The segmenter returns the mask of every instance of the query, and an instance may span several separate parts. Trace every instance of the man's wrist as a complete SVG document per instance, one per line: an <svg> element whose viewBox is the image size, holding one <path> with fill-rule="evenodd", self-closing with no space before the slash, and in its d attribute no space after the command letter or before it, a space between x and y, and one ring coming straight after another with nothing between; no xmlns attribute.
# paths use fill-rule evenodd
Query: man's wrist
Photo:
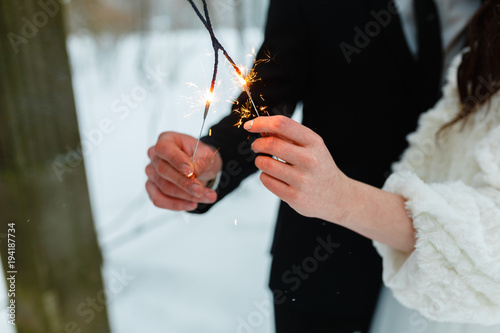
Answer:
<svg viewBox="0 0 500 333"><path fill-rule="evenodd" d="M218 170L216 176L212 179L209 180L204 186L213 190L216 190L220 182L221 177L222 173L222 159L220 155L219 150L218 148L210 144L205 143L212 149L214 155L213 156L215 160L213 162L215 165L215 169Z"/></svg>

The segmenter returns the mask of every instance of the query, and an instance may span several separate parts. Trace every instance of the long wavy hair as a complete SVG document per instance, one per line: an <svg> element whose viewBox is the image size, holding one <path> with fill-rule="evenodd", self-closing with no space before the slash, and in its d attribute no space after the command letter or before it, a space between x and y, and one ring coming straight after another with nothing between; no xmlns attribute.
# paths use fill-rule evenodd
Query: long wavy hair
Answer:
<svg viewBox="0 0 500 333"><path fill-rule="evenodd" d="M461 103L461 108L455 118L446 124L439 130L438 135L444 130L460 122L464 122L482 106L490 100L491 96L497 92L500 88L500 0L486 0L472 18L468 26L467 39L468 51L463 54L461 63L458 69L457 76L458 89Z"/></svg>

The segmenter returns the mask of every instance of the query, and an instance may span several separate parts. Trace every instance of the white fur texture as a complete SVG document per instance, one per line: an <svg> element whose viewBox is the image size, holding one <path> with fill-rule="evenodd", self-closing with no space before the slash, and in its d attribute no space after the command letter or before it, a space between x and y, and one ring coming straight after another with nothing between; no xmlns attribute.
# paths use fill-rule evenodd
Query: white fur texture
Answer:
<svg viewBox="0 0 500 333"><path fill-rule="evenodd" d="M500 323L500 94L498 93L463 125L452 126L439 141L435 136L440 127L454 117L460 106L456 83L456 66L461 58L457 57L448 77L448 83L443 91L444 96L435 107L421 116L417 131L407 136L410 145L401 158L393 167L394 172L384 185L384 190L401 195L407 199L406 205L409 215L413 218L417 239L415 250L410 256L377 242L373 243L383 259L384 281L399 301L406 306L417 310L430 319L440 321L489 325Z"/></svg>

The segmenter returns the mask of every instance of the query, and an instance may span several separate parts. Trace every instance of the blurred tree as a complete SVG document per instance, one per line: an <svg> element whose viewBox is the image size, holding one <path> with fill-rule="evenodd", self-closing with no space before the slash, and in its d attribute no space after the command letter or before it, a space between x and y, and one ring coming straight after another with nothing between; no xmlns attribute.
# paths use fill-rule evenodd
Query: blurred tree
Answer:
<svg viewBox="0 0 500 333"><path fill-rule="evenodd" d="M107 315L101 269L102 260L93 223L82 155L76 115L64 32L62 8L58 0L0 0L0 122L0 251L5 271L16 271L7 275L15 277L14 292L9 293L11 302L15 301L15 322L18 332L53 332L86 332L99 333L110 332ZM15 223L15 245L14 262L8 256L8 223Z"/></svg>
<svg viewBox="0 0 500 333"><path fill-rule="evenodd" d="M68 20L69 32L75 32L81 29L87 30L94 35L106 33L111 33L116 35L133 32L137 29L140 24L140 15L138 15L138 8L140 11L143 2L149 2L149 0L144 0L131 2L124 0L117 1L89 0L76 0L70 2L68 5L70 15Z"/></svg>
<svg viewBox="0 0 500 333"><path fill-rule="evenodd" d="M143 28L144 19L148 19L146 24L151 24L149 14L154 18L168 18L168 27L173 30L198 29L204 29L199 21L194 19L192 8L186 0L176 0L172 1L158 0L72 0L68 3L69 13L68 22L69 34L84 30L94 35L109 33L117 35L133 33ZM244 25L250 27L262 27L265 20L268 0L209 0L208 5L215 28L240 28ZM202 1L195 0L196 4L201 7Z"/></svg>
<svg viewBox="0 0 500 333"><path fill-rule="evenodd" d="M239 47L240 55L240 59L244 59L244 46L246 41L245 40L245 12L243 4L243 0L234 0L235 2L235 10L234 8L235 16L235 27L238 33L238 35L240 43L240 49Z"/></svg>

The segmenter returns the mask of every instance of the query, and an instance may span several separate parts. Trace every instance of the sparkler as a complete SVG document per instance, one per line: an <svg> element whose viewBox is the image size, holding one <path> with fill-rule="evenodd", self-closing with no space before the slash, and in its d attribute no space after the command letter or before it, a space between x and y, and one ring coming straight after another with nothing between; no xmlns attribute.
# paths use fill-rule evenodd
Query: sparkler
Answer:
<svg viewBox="0 0 500 333"><path fill-rule="evenodd" d="M215 61L213 74L209 93L206 100L202 125L192 157L193 162L198 147L209 110L213 99L215 84L217 77L219 58L219 51L221 51L227 60L235 70L240 83L245 91L257 116L260 116L259 112L252 98L248 85L255 81L256 74L253 68L245 78L242 72L216 37L212 25L209 14L206 0L202 0L203 3L204 17L192 0L187 0L191 5L199 18L209 33L212 41L212 45L214 52ZM242 120L241 118L239 123L241 126ZM261 110L265 112L265 108Z"/></svg>
<svg viewBox="0 0 500 333"><path fill-rule="evenodd" d="M245 79L241 76L239 76L239 80L246 93L247 94L255 112L258 117L260 116L260 115L254 102L251 94L249 89L247 80ZM247 76L248 78L248 75Z"/></svg>
<svg viewBox="0 0 500 333"><path fill-rule="evenodd" d="M203 119L202 125L200 131L196 145L194 151L192 158L193 162L200 140L205 124L206 120L209 110L212 100L213 102L214 96L213 89L211 88L206 97L205 109Z"/></svg>

